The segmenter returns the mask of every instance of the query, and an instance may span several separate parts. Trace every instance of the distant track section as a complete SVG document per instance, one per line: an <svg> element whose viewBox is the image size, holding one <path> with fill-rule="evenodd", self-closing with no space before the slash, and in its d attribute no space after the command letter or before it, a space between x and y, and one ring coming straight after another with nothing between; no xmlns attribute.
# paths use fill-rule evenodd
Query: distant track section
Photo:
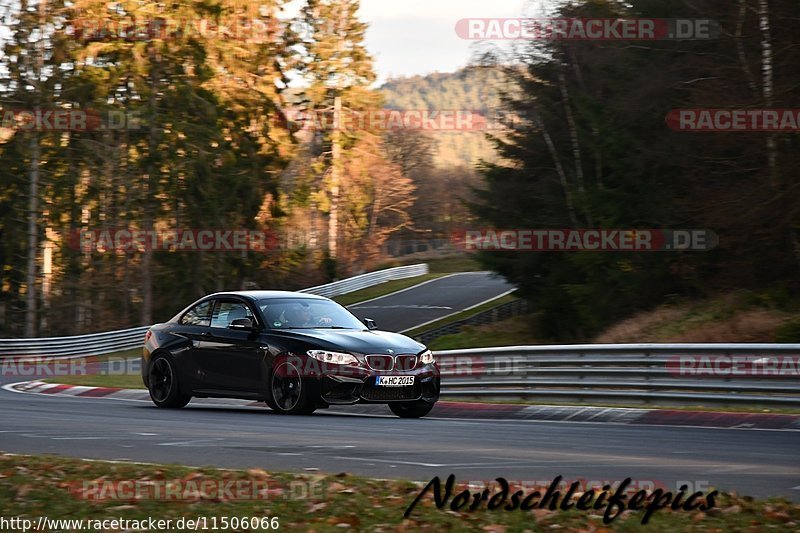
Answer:
<svg viewBox="0 0 800 533"><path fill-rule="evenodd" d="M400 332L431 322L462 311L503 295L513 290L515 287L491 272L464 272L442 277L384 296L354 304L348 307L358 318L373 318L381 330Z"/></svg>

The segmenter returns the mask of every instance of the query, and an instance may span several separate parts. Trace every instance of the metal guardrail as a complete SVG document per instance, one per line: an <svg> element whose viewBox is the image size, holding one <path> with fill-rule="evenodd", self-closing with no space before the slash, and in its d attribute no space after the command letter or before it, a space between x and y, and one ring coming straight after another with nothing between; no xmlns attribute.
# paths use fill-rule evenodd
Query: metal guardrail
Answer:
<svg viewBox="0 0 800 533"><path fill-rule="evenodd" d="M403 279L425 275L429 273L429 268L427 264L419 264L392 268L388 269L364 274L324 285L301 290L300 292L315 294L327 297L337 296L377 285L385 282Z"/></svg>
<svg viewBox="0 0 800 533"><path fill-rule="evenodd" d="M145 334L150 326L143 326L118 331L63 337L0 339L0 358L25 356L66 358L91 356L138 348L142 346ZM388 281L408 278L427 274L429 271L427 263L393 268L365 274L300 291L306 293L321 295L327 297L340 295L376 285Z"/></svg>
<svg viewBox="0 0 800 533"><path fill-rule="evenodd" d="M618 344L614 345L569 345L504 347L440 351L435 354L442 372L442 394L445 398L468 397L567 402L618 402L628 404L686 404L699 405L800 407L800 344ZM146 327L79 336L41 339L0 339L0 356L25 356L68 358L102 354L141 346ZM681 372L681 356L706 357L712 364L708 377ZM730 361L736 356L739 361L749 360L750 375L739 373L720 365L714 370L714 361ZM382 279L394 275L409 277L423 270L400 266L393 274L383 270L368 280ZM366 287L363 275L340 282L333 292L342 290L343 283L352 281L349 290ZM316 295L328 291L328 285L305 290Z"/></svg>
<svg viewBox="0 0 800 533"><path fill-rule="evenodd" d="M800 406L800 344L626 344L611 345L531 346L442 351L436 353L442 373L442 394L446 397L469 397L579 402L602 401L643 404L658 403L680 404ZM709 375L694 375L681 371L680 356L708 357ZM740 362L750 359L747 367L742 366L734 373L735 366L721 365L733 357Z"/></svg>
<svg viewBox="0 0 800 533"><path fill-rule="evenodd" d="M0 358L15 356L29 356L63 358L99 355L142 347L144 340L144 335L150 326L143 326L124 330L67 337L0 339Z"/></svg>

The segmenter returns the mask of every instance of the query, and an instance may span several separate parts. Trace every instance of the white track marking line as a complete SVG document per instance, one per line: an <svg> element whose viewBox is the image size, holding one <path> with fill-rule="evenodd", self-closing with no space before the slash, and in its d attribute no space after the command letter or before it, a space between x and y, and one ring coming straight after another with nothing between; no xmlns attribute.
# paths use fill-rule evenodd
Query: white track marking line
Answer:
<svg viewBox="0 0 800 533"><path fill-rule="evenodd" d="M198 447L199 442L203 445L207 445L224 440L225 439L219 438L214 438L210 439L199 439L184 441L161 443L155 444L158 446L175 446Z"/></svg>
<svg viewBox="0 0 800 533"><path fill-rule="evenodd" d="M466 274L464 273L453 273L422 282L418 284L387 294L362 301L345 306L345 307L350 308L377 300L382 298L386 298L420 287L427 284L454 276L459 275Z"/></svg>
<svg viewBox="0 0 800 533"><path fill-rule="evenodd" d="M337 456L333 459L358 461L371 463L371 464L376 462L394 464L400 464L416 466L433 467L445 467L449 465L444 464L415 462L409 461L387 460L375 459L369 458L351 457Z"/></svg>
<svg viewBox="0 0 800 533"><path fill-rule="evenodd" d="M503 293L463 309L429 321L405 329L397 333L403 334L409 331L420 328L425 326L471 310L501 298L515 291L516 287Z"/></svg>
<svg viewBox="0 0 800 533"><path fill-rule="evenodd" d="M384 459L360 457L354 457L336 456L335 459L368 462L372 463L379 462L377 463L400 464L417 466L432 467L463 468L484 466L500 468L498 467L526 464L517 460L512 462L504 463L493 462L491 463L457 463L453 464L441 463L428 463L409 461L403 461Z"/></svg>
<svg viewBox="0 0 800 533"><path fill-rule="evenodd" d="M107 440L116 439L121 437L94 436L84 436L82 437L50 437L51 440Z"/></svg>

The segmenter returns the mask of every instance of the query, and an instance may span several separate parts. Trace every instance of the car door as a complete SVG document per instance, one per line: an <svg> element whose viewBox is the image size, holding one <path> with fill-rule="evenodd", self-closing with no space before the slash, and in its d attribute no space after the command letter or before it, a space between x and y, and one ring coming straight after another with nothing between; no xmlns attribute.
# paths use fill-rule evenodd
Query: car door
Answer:
<svg viewBox="0 0 800 533"><path fill-rule="evenodd" d="M211 336L210 329L212 313L215 301L211 298L196 304L183 314L179 320L179 324L172 333L185 337L189 342L184 350L172 351L179 371L180 379L186 380L184 384L187 388L193 390L209 386L204 380L204 375L197 363L197 358L203 341Z"/></svg>
<svg viewBox="0 0 800 533"><path fill-rule="evenodd" d="M221 391L233 391L256 394L260 389L261 379L261 360L264 354L259 341L259 331L231 329L230 324L236 318L250 318L254 325L258 324L255 315L249 305L244 300L219 298L215 302L207 335L203 335L198 347L194 348L193 357L201 379L206 389Z"/></svg>

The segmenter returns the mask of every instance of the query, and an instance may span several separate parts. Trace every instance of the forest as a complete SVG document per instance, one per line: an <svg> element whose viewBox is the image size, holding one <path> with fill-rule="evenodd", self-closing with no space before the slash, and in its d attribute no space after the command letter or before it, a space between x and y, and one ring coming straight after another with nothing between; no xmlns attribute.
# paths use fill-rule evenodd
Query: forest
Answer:
<svg viewBox="0 0 800 533"><path fill-rule="evenodd" d="M516 128L507 135L494 137L498 160L481 166L485 181L472 208L487 226L502 228L694 229L714 231L720 244L710 251L627 253L543 253L483 252L483 264L512 280L540 312L537 322L541 337L560 340L588 339L617 320L676 298L697 299L724 292L750 290L768 306L796 311L800 278L800 136L796 128L778 132L750 131L709 132L678 131L667 122L674 110L697 109L754 110L796 108L800 94L800 39L797 4L789 0L751 1L632 0L628 2L595 1L569 2L560 8L559 18L713 19L720 30L712 39L627 41L614 40L592 41L540 40L525 43L511 54L487 53L481 63L504 69L514 86L501 94L502 106L527 119L528 128Z"/></svg>
<svg viewBox="0 0 800 533"><path fill-rule="evenodd" d="M443 184L462 178L458 171L434 171L437 140L421 132L298 128L292 119L298 111L356 113L385 106L364 40L365 24L358 19L359 1L310 0L292 19L282 14L283 0L269 0L260 4L238 1L161 3L27 0L4 8L8 34L0 61L0 102L5 116L0 133L0 261L3 265L0 334L13 336L62 335L148 324L175 312L180 303L214 291L262 287L301 288L369 270L383 258L382 244L397 232L432 235L423 225L437 225L430 214L415 218L415 211L438 212ZM178 251L158 246L86 246L108 235L199 235L202 230L257 235L273 244L262 249ZM466 208L447 195L448 209L465 215ZM432 199L414 205L421 193Z"/></svg>
<svg viewBox="0 0 800 533"><path fill-rule="evenodd" d="M0 57L0 262L2 269L0 336L68 335L149 324L170 317L185 302L217 290L306 287L374 269L388 260L387 243L409 239L445 239L464 227L704 229L717 233L720 245L708 252L613 253L479 253L481 264L511 280L535 308L544 339L586 339L614 321L677 296L693 298L743 287L765 291L776 306L797 301L800 266L799 132L684 132L670 127L666 118L676 109L790 109L798 103L800 51L796 0L585 0L559 3L557 16L575 18L713 18L721 30L713 39L634 41L534 40L509 48L477 48L472 64L455 72L377 81L357 0L308 0L295 18L283 15L284 0L153 3L86 0L24 0L3 7L6 32ZM358 113L379 110L464 110L513 122L504 130L431 132L418 129L314 128L297 122L298 115ZM183 229L244 232L270 237L267 248L184 252L149 246L125 250L76 246L76 236L119 230L157 235Z"/></svg>

